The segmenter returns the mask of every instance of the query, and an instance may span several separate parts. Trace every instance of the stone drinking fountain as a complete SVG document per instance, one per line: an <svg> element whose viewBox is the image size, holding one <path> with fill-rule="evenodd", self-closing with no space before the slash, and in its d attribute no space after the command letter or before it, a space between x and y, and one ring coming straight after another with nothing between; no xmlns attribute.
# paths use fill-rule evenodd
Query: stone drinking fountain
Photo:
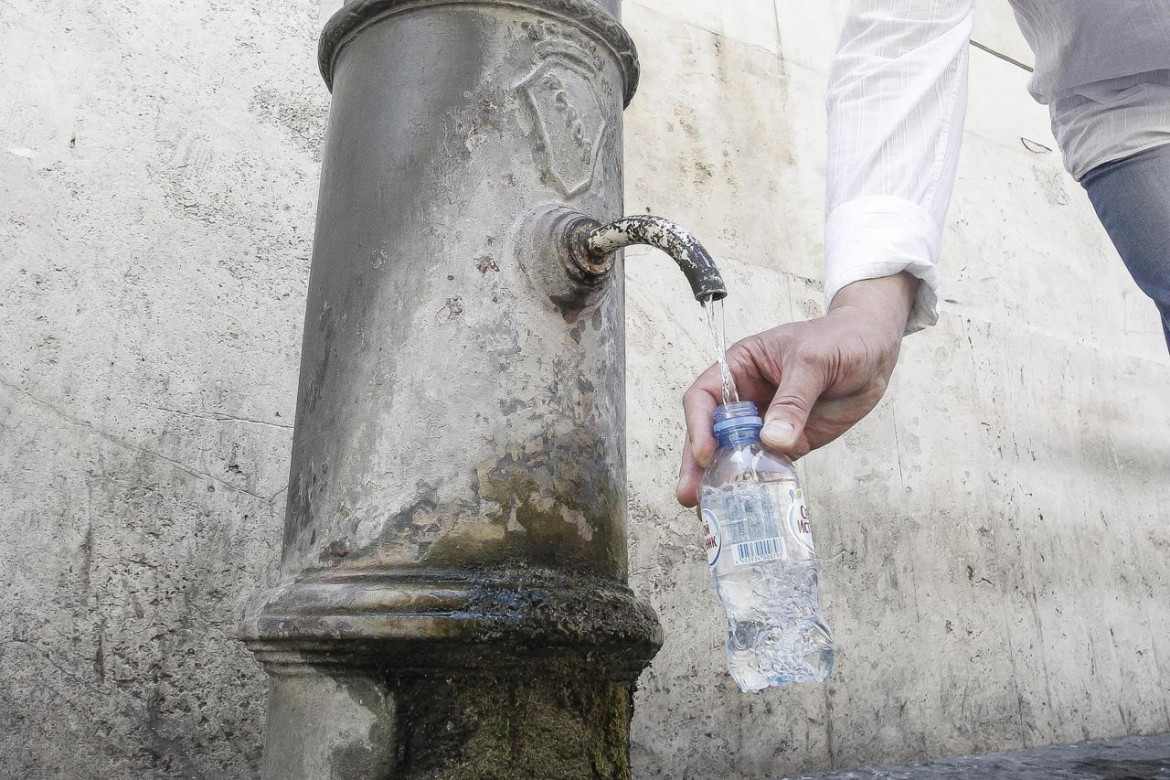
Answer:
<svg viewBox="0 0 1170 780"><path fill-rule="evenodd" d="M621 247L634 243L658 245L678 261L700 300L726 295L710 256L684 231L660 218L622 218L622 110L634 94L639 72L634 44L617 20L619 0L352 0L327 23L320 42L320 68L332 92L305 324L280 585L253 601L240 632L271 676L264 770L266 778L497 777L628 777L632 687L662 642L656 614L627 586L624 299Z"/></svg>

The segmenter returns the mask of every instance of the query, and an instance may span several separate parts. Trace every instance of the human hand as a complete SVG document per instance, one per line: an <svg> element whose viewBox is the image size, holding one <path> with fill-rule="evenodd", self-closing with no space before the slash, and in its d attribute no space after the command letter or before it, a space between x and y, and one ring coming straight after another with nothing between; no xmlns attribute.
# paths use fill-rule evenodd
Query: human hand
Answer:
<svg viewBox="0 0 1170 780"><path fill-rule="evenodd" d="M829 312L821 318L780 326L737 342L727 352L727 362L736 382L741 400L753 401L763 413L765 424L760 436L765 447L795 459L836 439L871 411L882 398L898 357L901 340L919 281L905 272L894 276L854 282L836 294ZM683 399L687 433L677 491L678 502L687 507L695 507L703 470L709 465L718 447L712 432L712 413L722 401L720 369L717 363L703 372L686 392Z"/></svg>

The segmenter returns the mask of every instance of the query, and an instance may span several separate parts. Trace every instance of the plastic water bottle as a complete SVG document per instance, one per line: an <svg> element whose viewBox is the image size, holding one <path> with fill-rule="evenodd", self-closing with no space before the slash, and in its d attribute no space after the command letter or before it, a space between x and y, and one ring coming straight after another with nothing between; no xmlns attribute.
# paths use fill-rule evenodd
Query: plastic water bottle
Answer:
<svg viewBox="0 0 1170 780"><path fill-rule="evenodd" d="M702 480L700 503L707 552L715 589L726 611L730 627L725 648L729 670L741 690L747 692L790 683L823 681L831 672L834 664L833 638L820 613L818 599L818 567L804 495L793 466L787 458L767 452L760 442L761 419L753 402L739 402L718 407L714 416L714 432L720 448Z"/></svg>

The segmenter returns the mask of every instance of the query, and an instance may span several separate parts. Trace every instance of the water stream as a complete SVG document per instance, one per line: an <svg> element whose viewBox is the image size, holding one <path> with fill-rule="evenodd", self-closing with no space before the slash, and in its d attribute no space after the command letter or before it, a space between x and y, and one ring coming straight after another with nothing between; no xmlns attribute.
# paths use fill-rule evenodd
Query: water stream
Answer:
<svg viewBox="0 0 1170 780"><path fill-rule="evenodd" d="M726 358L727 345L723 301L719 300L705 299L703 305L712 346L716 359L720 365L722 381L722 402L725 405L739 402L738 392Z"/></svg>

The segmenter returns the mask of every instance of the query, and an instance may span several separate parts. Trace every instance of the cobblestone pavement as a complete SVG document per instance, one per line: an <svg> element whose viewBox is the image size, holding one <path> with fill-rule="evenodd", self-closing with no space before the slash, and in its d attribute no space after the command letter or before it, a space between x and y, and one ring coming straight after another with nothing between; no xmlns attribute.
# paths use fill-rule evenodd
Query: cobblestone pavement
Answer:
<svg viewBox="0 0 1170 780"><path fill-rule="evenodd" d="M1010 778L1014 780L1044 780L1070 778L1100 780L1170 780L1170 733L1152 736L1097 741L1069 746L1060 746L918 762L904 766L871 768L800 776L800 780L921 780L928 778Z"/></svg>

